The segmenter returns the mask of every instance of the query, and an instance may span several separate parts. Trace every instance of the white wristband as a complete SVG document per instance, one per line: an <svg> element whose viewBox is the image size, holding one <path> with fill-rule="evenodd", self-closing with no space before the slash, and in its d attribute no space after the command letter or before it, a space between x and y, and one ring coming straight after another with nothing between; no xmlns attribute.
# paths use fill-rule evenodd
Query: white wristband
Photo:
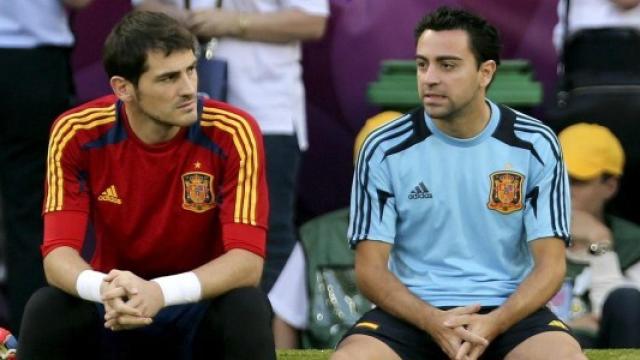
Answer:
<svg viewBox="0 0 640 360"><path fill-rule="evenodd" d="M79 296L83 299L95 302L103 303L102 302L100 290L103 279L107 276L106 274L92 270L84 270L78 275L76 282L76 289Z"/></svg>
<svg viewBox="0 0 640 360"><path fill-rule="evenodd" d="M158 283L163 293L165 306L198 302L201 298L201 284L194 272L186 272L180 274L156 278L151 280Z"/></svg>

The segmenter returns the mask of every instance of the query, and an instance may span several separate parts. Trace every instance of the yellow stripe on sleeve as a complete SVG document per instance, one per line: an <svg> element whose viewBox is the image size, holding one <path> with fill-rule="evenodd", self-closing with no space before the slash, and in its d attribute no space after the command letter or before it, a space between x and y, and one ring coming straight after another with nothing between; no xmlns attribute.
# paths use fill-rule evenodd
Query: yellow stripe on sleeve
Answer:
<svg viewBox="0 0 640 360"><path fill-rule="evenodd" d="M236 185L236 196L234 208L234 222L239 223L248 223L245 204L246 202L244 194L245 180L246 155L243 147L238 138L236 129L228 126L218 121L211 122L202 122L201 126L214 126L232 135L233 141L240 158L237 184Z"/></svg>
<svg viewBox="0 0 640 360"><path fill-rule="evenodd" d="M86 109L81 112L69 115L59 120L52 131L49 143L49 147L47 163L47 180L48 188L45 211L50 211L61 210L63 205L63 182L64 176L61 161L63 151L69 140L73 138L78 130L90 129L105 124L115 121L115 105L105 108L94 108Z"/></svg>
<svg viewBox="0 0 640 360"><path fill-rule="evenodd" d="M236 148L239 152L242 147L245 157L245 163L240 165L244 171L243 176L238 178L238 192L236 196L236 210L241 209L241 218L243 223L256 224L256 218L258 175L258 170L259 164L255 138L251 128L246 119L236 114L218 109L210 108L205 108L205 112L202 116L203 119L202 126L215 126L224 131L223 127L232 127L235 132L226 131L232 134Z"/></svg>

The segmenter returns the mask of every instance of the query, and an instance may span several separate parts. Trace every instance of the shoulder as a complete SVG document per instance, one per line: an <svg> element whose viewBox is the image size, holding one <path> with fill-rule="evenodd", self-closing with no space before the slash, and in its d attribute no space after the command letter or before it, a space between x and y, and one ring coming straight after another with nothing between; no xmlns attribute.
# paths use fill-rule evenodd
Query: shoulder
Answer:
<svg viewBox="0 0 640 360"><path fill-rule="evenodd" d="M80 105L69 110L60 115L54 122L51 128L51 136L55 137L63 135L66 136L70 133L74 134L80 130L87 130L96 128L110 124L115 122L116 118L116 106L117 98L113 95L108 95Z"/></svg>
<svg viewBox="0 0 640 360"><path fill-rule="evenodd" d="M536 157L552 158L558 161L561 157L561 149L556 134L550 127L539 120L531 116L505 106L500 106L501 116L501 122L499 129L504 137L512 137L514 143L519 144L515 146L528 147Z"/></svg>
<svg viewBox="0 0 640 360"><path fill-rule="evenodd" d="M632 235L637 238L640 238L640 225L625 219L611 215L607 216L613 230L621 233L622 234L627 234Z"/></svg>
<svg viewBox="0 0 640 360"><path fill-rule="evenodd" d="M366 159L370 158L376 154L380 156L385 157L404 151L427 138L430 134L425 122L423 108L418 108L391 121L375 129L364 139L361 150L360 155Z"/></svg>
<svg viewBox="0 0 640 360"><path fill-rule="evenodd" d="M626 269L640 260L640 226L633 222L614 216L608 215L607 220L610 225L613 234L615 250L619 257L621 268Z"/></svg>
<svg viewBox="0 0 640 360"><path fill-rule="evenodd" d="M220 101L209 99L202 99L202 112L200 122L202 126L216 126L219 128L226 128L230 127L234 129L238 129L244 131L248 131L252 133L260 133L259 127L253 117L245 111L229 104Z"/></svg>

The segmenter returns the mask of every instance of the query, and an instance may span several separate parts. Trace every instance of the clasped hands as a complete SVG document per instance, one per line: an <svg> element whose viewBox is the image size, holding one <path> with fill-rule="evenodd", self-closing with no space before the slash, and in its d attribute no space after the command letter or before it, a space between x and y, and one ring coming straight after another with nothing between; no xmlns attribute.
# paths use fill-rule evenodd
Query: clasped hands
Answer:
<svg viewBox="0 0 640 360"><path fill-rule="evenodd" d="M428 332L450 359L461 360L477 360L483 353L489 344L499 333L498 324L492 313L484 314L479 314L480 307L479 303L462 307L453 308L445 311L439 310Z"/></svg>
<svg viewBox="0 0 640 360"><path fill-rule="evenodd" d="M114 331L127 330L149 325L153 322L153 318L164 306L164 299L161 288L157 283L143 279L131 272L118 270L112 270L104 279L100 289L105 311L105 321L104 326Z"/></svg>

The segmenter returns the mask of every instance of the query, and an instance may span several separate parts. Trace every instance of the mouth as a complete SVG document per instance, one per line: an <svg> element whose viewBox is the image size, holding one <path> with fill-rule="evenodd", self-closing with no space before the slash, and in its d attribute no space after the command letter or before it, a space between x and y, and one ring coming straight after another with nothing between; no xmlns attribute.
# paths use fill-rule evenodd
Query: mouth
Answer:
<svg viewBox="0 0 640 360"><path fill-rule="evenodd" d="M423 97L423 101L426 103L434 103L444 101L446 98L446 96L438 94L430 93L425 93Z"/></svg>
<svg viewBox="0 0 640 360"><path fill-rule="evenodd" d="M180 103L177 107L178 109L183 110L191 110L191 108L195 107L196 100L195 99Z"/></svg>

